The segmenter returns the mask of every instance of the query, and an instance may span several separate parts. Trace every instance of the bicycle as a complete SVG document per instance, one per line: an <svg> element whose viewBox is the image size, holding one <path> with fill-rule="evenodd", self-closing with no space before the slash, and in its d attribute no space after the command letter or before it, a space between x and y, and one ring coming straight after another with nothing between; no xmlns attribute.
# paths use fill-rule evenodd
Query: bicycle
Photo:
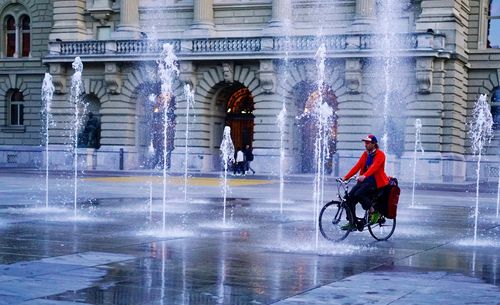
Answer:
<svg viewBox="0 0 500 305"><path fill-rule="evenodd" d="M346 200L348 196L349 187L349 183L357 178L353 177L345 181L340 178L336 179L338 186L338 196L339 200L334 200L327 203L323 206L319 215L319 228L323 237L331 241L335 242L344 240L351 232L357 230L361 232L367 227L372 237L379 241L387 240L391 237L395 230L396 224L396 218L390 219L382 215L376 223L370 224L369 218L370 214L367 209L363 218L356 218L352 217L352 211L348 208ZM342 230L341 225L343 218L348 220L351 227L357 227L353 230ZM372 205L373 207L381 195L380 191L372 198Z"/></svg>

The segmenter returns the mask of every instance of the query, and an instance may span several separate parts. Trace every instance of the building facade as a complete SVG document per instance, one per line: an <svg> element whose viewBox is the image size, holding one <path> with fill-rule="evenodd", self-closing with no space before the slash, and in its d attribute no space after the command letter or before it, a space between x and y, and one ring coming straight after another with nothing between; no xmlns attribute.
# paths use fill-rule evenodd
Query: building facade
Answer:
<svg viewBox="0 0 500 305"><path fill-rule="evenodd" d="M500 0L385 0L248 0L72 0L0 0L1 35L0 56L0 165L6 167L39 167L44 161L43 105L40 86L46 72L52 75L55 88L51 110L53 120L49 130L50 168L69 168L73 159L71 133L75 108L70 99L74 59L79 56L83 63L82 96L88 111L78 133L84 140L78 150L83 167L94 169L138 169L158 166L163 148L167 150L169 169L180 172L187 165L191 171L209 172L220 169L220 146L224 126L231 126L235 147L252 146L255 157L252 166L260 173L278 174L280 166L280 150L283 146L287 173L314 172L314 152L317 127L308 114L321 99L335 112L327 133L330 137L325 167L333 175L345 172L361 153L360 139L368 133L384 134L390 129L388 146L384 148L389 154L388 173L405 179L411 179L415 144L415 121L421 119L423 155L418 154L417 177L429 181L461 181L475 176L475 164L467 134L473 108L479 94L486 94L495 120L495 135L484 153L482 175L485 180L498 180L500 141L499 112L500 100ZM178 75L173 82L172 96L162 96L158 64L164 43L171 45L178 59ZM324 80L318 71L318 49L323 43L326 49ZM391 20L382 22L385 5L398 8ZM190 109L184 84L189 84L194 91L194 103ZM397 60L392 70L383 72L388 54ZM286 112L282 133L276 121L284 104ZM379 43L389 36L381 29L388 24L391 39L387 45ZM98 118L98 124L90 126L88 112Z"/></svg>

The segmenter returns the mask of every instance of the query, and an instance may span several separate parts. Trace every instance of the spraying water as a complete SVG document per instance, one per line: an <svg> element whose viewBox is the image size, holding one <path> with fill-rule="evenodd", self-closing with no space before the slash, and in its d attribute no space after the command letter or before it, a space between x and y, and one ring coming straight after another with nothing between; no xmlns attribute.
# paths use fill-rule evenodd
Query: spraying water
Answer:
<svg viewBox="0 0 500 305"><path fill-rule="evenodd" d="M487 100L486 94L481 94L474 107L472 115L472 120L469 125L470 129L469 132L471 143L472 152L477 156L476 183L476 204L475 209L474 232L474 243L477 239L477 229L479 209L479 191L480 167L482 152L485 145L490 142L493 134L493 120Z"/></svg>
<svg viewBox="0 0 500 305"><path fill-rule="evenodd" d="M168 137L170 130L170 124L168 114L170 106L170 103L173 103L173 84L179 73L177 66L177 58L174 52L173 46L167 43L163 45L163 49L160 60L158 62L158 71L161 82L161 93L163 116L163 184L162 206L163 210L162 215L162 229L165 233L166 225L166 196L167 174L168 139Z"/></svg>
<svg viewBox="0 0 500 305"><path fill-rule="evenodd" d="M284 183L285 151L284 142L286 123L286 108L285 99L283 99L283 105L281 110L277 117L277 123L279 127L280 131L280 185L279 192L280 212L282 215L283 211L283 203Z"/></svg>
<svg viewBox="0 0 500 305"><path fill-rule="evenodd" d="M45 139L45 207L48 208L49 188L49 127L54 126L54 122L52 118L51 110L51 106L53 97L54 90L54 86L52 82L52 77L49 73L45 73L44 79L42 85L42 101L45 106L43 110L43 115L45 122L45 129L44 133Z"/></svg>
<svg viewBox="0 0 500 305"><path fill-rule="evenodd" d="M380 7L378 32L382 37L376 41L382 52L384 90L383 101L383 135L381 141L383 150L388 151L389 142L391 137L390 130L391 118L394 106L391 96L393 89L399 81L396 71L400 70L401 63L396 54L396 50L401 48L402 41L398 37L395 29L401 28L399 23L403 4L401 0L381 0L377 2Z"/></svg>
<svg viewBox="0 0 500 305"><path fill-rule="evenodd" d="M500 202L500 167L499 169L499 175L497 191L497 196L496 213L496 218L500 217L499 216Z"/></svg>
<svg viewBox="0 0 500 305"><path fill-rule="evenodd" d="M186 126L185 137L185 147L184 170L184 199L186 203L187 201L188 176L188 151L189 129L189 120L190 110L194 105L194 92L189 84L184 84L184 93L186 97L186 115L185 122Z"/></svg>
<svg viewBox="0 0 500 305"><path fill-rule="evenodd" d="M422 155L424 154L424 151L421 140L421 134L422 124L420 119L416 119L415 126L415 144L414 148L413 165L413 182L412 195L411 206L414 207L415 199L414 201L415 196L416 178L417 155L417 150L420 150Z"/></svg>
<svg viewBox="0 0 500 305"><path fill-rule="evenodd" d="M280 132L280 163L279 176L280 182L279 186L279 191L280 213L283 214L284 188L285 162L285 143L286 121L287 112L286 107L286 92L283 93L282 100L282 109L277 117L277 124L279 128ZM282 78L283 88L285 88L288 81L289 75L289 71L288 67L289 63L289 51L291 48L291 38L290 40L292 24L290 20L286 18L285 23L285 31L284 46L285 54L283 66L284 69Z"/></svg>
<svg viewBox="0 0 500 305"><path fill-rule="evenodd" d="M70 101L74 106L74 115L72 132L73 146L73 153L74 187L74 214L75 220L77 215L77 201L78 185L77 181L78 177L78 156L77 152L78 146L78 133L83 124L83 119L86 112L87 103L80 98L83 92L82 74L83 70L83 65L80 57L76 57L72 65L72 66L75 71L72 77L71 86L71 90Z"/></svg>
<svg viewBox="0 0 500 305"><path fill-rule="evenodd" d="M149 218L150 222L152 220L153 200L153 174L154 168L150 170L149 189ZM154 158L155 152L155 150L153 142L153 137L152 137L149 144L148 149L148 156L150 159ZM148 98L150 103L150 105L154 105L157 96L154 94L150 94ZM155 106L149 106L152 108Z"/></svg>
<svg viewBox="0 0 500 305"><path fill-rule="evenodd" d="M223 134L223 139L220 148L222 156L223 168L223 179L222 183L223 199L223 223L225 226L226 220L226 205L228 186L227 179L227 175L228 169L230 162L234 162L234 155L235 151L233 143L231 137L231 130L229 126L225 126Z"/></svg>
<svg viewBox="0 0 500 305"><path fill-rule="evenodd" d="M314 201L314 214L316 233L315 237L316 249L318 248L319 238L319 214L320 206L324 200L324 196L325 164L326 158L329 154L328 141L329 143L329 131L333 116L333 109L325 102L323 97L325 77L326 46L323 42L316 53L316 62L318 70L318 78L317 82L318 86L318 99L315 104L314 111L314 116L316 120L317 133L315 141L315 151L316 173L314 181Z"/></svg>

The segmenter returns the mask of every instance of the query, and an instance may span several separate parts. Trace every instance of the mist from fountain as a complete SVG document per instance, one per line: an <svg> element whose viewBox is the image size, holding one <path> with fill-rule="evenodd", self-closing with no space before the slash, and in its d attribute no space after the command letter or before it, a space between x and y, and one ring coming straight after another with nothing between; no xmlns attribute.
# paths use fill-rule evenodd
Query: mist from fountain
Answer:
<svg viewBox="0 0 500 305"><path fill-rule="evenodd" d="M390 133L391 113L394 109L392 92L396 86L400 81L400 76L397 72L401 70L402 64L396 53L402 46L402 42L395 30L400 28L399 19L402 14L402 6L404 5L401 0L378 0L379 8L377 33L381 35L381 39L377 39L376 43L381 50L383 76L383 86L384 90L383 95L383 134L381 139L382 149L389 153L389 146L392 135Z"/></svg>
<svg viewBox="0 0 500 305"><path fill-rule="evenodd" d="M71 80L70 102L74 107L74 113L71 132L71 138L73 141L73 170L74 190L73 194L74 204L74 217L77 218L77 205L78 183L78 135L80 130L83 125L83 120L87 110L87 104L81 97L83 90L82 74L83 72L83 65L80 57L76 57L72 65L72 66L75 71Z"/></svg>
<svg viewBox="0 0 500 305"><path fill-rule="evenodd" d="M474 106L470 123L469 124L469 134L471 142L471 147L473 154L477 156L476 183L476 201L474 217L474 244L477 240L477 231L479 208L479 191L480 171L480 167L482 155L482 152L486 144L490 142L493 135L493 120L487 100L487 96L485 94L481 94Z"/></svg>
<svg viewBox="0 0 500 305"><path fill-rule="evenodd" d="M280 112L277 116L277 124L279 128L280 132L280 143L279 182L279 194L280 210L280 214L283 214L284 189L285 163L285 144L286 124L287 112L286 108L287 96L287 91L288 90L284 89L282 99L282 108ZM286 19L284 29L285 27L284 46L285 54L283 62L282 76L282 87L287 89L287 84L289 76L289 63L290 59L289 52L291 48L291 30L292 26L290 20Z"/></svg>
<svg viewBox="0 0 500 305"><path fill-rule="evenodd" d="M421 135L422 123L420 119L416 119L415 126L415 143L414 147L413 164L413 179L412 192L411 207L414 207L415 203L415 196L416 178L417 156L417 150L421 150L420 151L423 156L424 152L424 151L421 140Z"/></svg>
<svg viewBox="0 0 500 305"><path fill-rule="evenodd" d="M166 202L167 180L167 168L168 146L168 136L171 131L170 121L168 115L170 103L172 103L174 98L173 87L174 82L179 75L179 71L177 65L177 58L174 52L174 47L170 44L167 43L163 45L163 49L158 64L158 72L161 82L161 94L163 117L163 164L162 168L163 172L162 212L162 229L165 233L166 227Z"/></svg>
<svg viewBox="0 0 500 305"><path fill-rule="evenodd" d="M231 129L229 126L225 126L224 129L222 142L220 146L222 157L222 161L223 169L221 185L222 183L223 200L223 225L227 224L226 223L226 205L228 189L227 174L229 165L235 161L234 158L235 151L233 143L231 137Z"/></svg>
<svg viewBox="0 0 500 305"><path fill-rule="evenodd" d="M152 220L153 200L153 176L154 168L152 168L150 172L149 181L149 206L148 204L149 212L149 216L148 216L150 221ZM153 143L153 137L151 137L147 152L148 156L148 159L152 159L155 155L155 149ZM155 101L157 97L155 94L150 94L148 98L149 104L147 108L152 108L154 107L149 105L154 105Z"/></svg>
<svg viewBox="0 0 500 305"><path fill-rule="evenodd" d="M499 169L498 185L497 188L497 194L496 211L496 218L500 217L499 216L500 202L500 167Z"/></svg>
<svg viewBox="0 0 500 305"><path fill-rule="evenodd" d="M285 169L285 143L284 143L286 123L286 113L287 115L285 98L283 98L282 108L280 112L277 117L277 122L280 132L280 165L279 180L280 178L279 191L280 214L283 214L284 179Z"/></svg>
<svg viewBox="0 0 500 305"><path fill-rule="evenodd" d="M55 124L53 120L51 111L53 95L55 90L52 81L52 77L49 73L45 73L44 79L42 85L42 102L44 106L43 111L42 109L45 129L44 128L45 147L45 207L48 208L49 194L49 139L49 128L54 126Z"/></svg>
<svg viewBox="0 0 500 305"><path fill-rule="evenodd" d="M315 228L316 232L315 237L316 250L318 248L319 238L319 211L324 200L324 191L325 169L326 158L329 154L329 150L328 146L330 133L329 132L332 122L333 114L333 110L324 100L323 95L325 79L326 44L322 43L316 54L316 63L318 71L317 87L318 93L318 99L315 104L313 112L315 120L317 131L315 142L315 154L316 172L314 180L313 201L314 207L313 207L315 223Z"/></svg>
<svg viewBox="0 0 500 305"><path fill-rule="evenodd" d="M186 98L185 121L186 126L185 135L184 168L184 201L187 202L188 184L188 157L189 127L189 123L190 109L194 107L194 92L189 84L184 84L184 94Z"/></svg>

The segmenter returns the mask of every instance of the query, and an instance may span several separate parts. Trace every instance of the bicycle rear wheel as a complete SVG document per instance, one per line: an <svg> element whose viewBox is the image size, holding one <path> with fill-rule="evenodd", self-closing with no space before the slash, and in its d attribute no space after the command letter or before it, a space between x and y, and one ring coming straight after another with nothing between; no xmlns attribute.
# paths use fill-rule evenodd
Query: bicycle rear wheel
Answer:
<svg viewBox="0 0 500 305"><path fill-rule="evenodd" d="M343 240L348 236L351 231L349 230L342 230L341 226L346 223L342 221L345 219L352 219L351 215L351 211L349 209L345 209L341 202L337 201L331 201L324 205L320 213L319 218L319 228L321 233L323 237L331 241L339 241Z"/></svg>
<svg viewBox="0 0 500 305"><path fill-rule="evenodd" d="M395 230L396 224L396 219L390 219L383 216L381 216L377 223L368 226L368 229L370 233L376 240L380 241L387 240L391 237Z"/></svg>

